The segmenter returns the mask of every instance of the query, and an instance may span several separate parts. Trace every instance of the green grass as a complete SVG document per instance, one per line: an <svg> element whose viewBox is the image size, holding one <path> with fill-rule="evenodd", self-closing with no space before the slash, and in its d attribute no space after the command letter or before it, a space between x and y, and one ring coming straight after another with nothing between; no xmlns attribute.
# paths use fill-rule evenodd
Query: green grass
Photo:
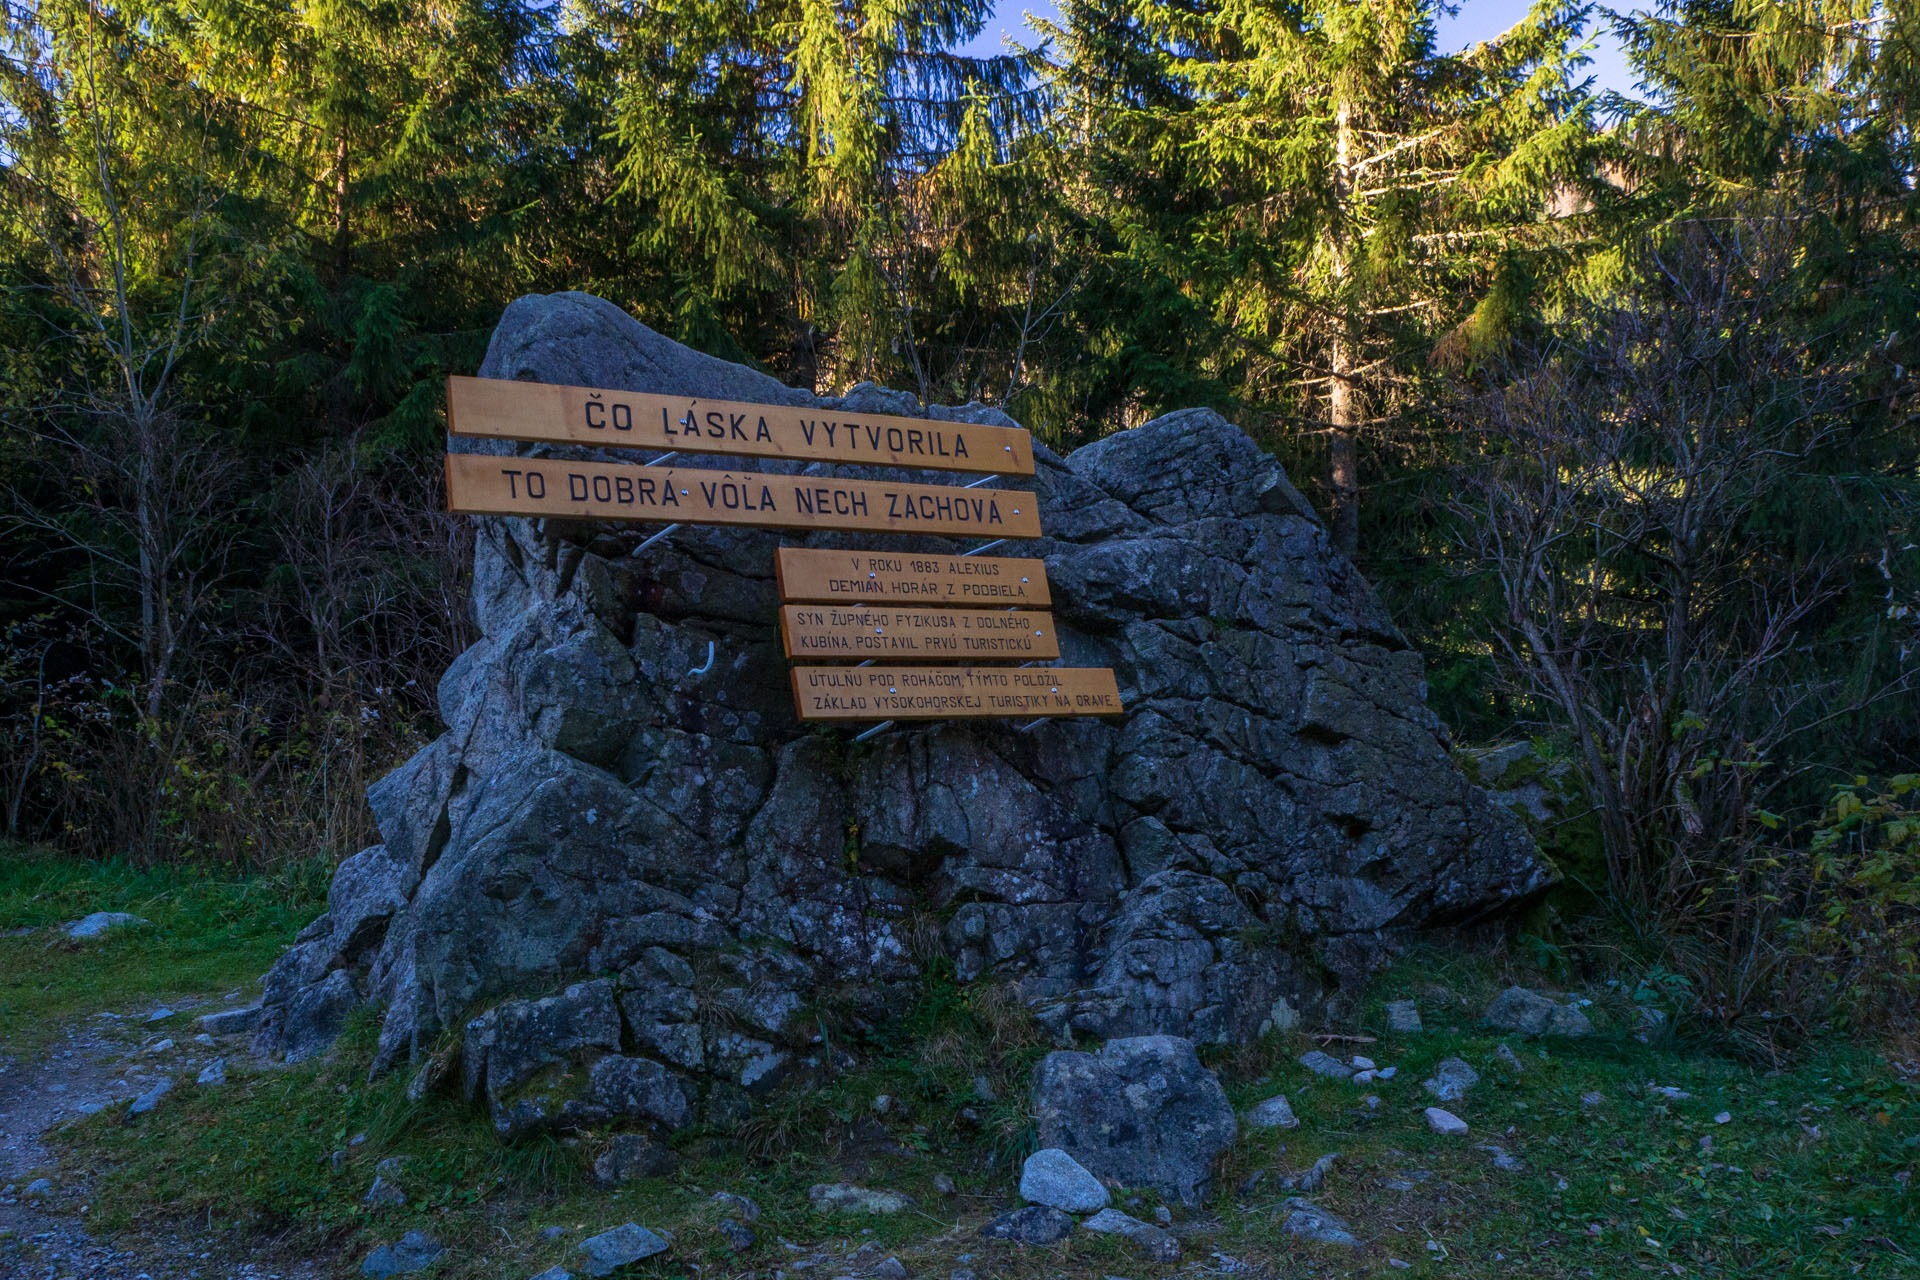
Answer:
<svg viewBox="0 0 1920 1280"><path fill-rule="evenodd" d="M1377 1113L1355 1105L1367 1088L1306 1078L1284 1065L1266 1083L1239 1086L1240 1102L1286 1091L1303 1123L1297 1130L1246 1136L1228 1169L1228 1183L1258 1168L1303 1170L1327 1150L1343 1153L1320 1201L1362 1227L1372 1254L1402 1258L1435 1275L1614 1276L1640 1272L1731 1277L1910 1276L1920 1267L1920 1207L1894 1175L1920 1163L1920 1091L1871 1054L1838 1044L1809 1050L1791 1070L1775 1074L1686 1046L1647 1047L1618 1036L1537 1045L1510 1039L1525 1069L1517 1075L1494 1056L1498 1039L1475 1031L1445 1030L1364 1047L1379 1063L1400 1068L1396 1080L1370 1089L1383 1099ZM1426 1129L1420 1083L1443 1056L1466 1058L1483 1077L1463 1102L1448 1106L1473 1127L1468 1138L1442 1138ZM1278 1221L1258 1193L1215 1202L1243 1249L1286 1251ZM1498 1145L1527 1164L1524 1173L1497 1172L1482 1144ZM1433 1175L1408 1193L1381 1186L1412 1171ZM1692 1096L1669 1102L1647 1090L1650 1083L1677 1087Z"/></svg>
<svg viewBox="0 0 1920 1280"><path fill-rule="evenodd" d="M1328 1043L1399 1068L1396 1080L1364 1088L1310 1077L1294 1060L1316 1041L1296 1033L1209 1055L1239 1107L1285 1091L1303 1122L1297 1130L1242 1133L1205 1205L1174 1210L1190 1264L1219 1253L1281 1276L1612 1277L1896 1277L1920 1275L1920 1205L1898 1176L1920 1166L1920 1089L1870 1048L1836 1041L1804 1047L1775 1073L1700 1043L1638 1044L1620 1031L1626 1006L1596 1008L1603 1033L1588 1041L1509 1042L1526 1067L1515 1075L1473 1017L1506 978L1484 962L1430 955L1381 978L1348 1031L1378 1035L1373 1044ZM813 1088L774 1095L739 1132L676 1135L677 1173L614 1190L596 1186L587 1170L606 1133L498 1144L482 1111L448 1095L407 1103L405 1073L367 1081L377 1026L363 1014L326 1060L270 1068L231 1059L224 1089L183 1085L150 1117L103 1111L63 1133L66 1161L92 1171L92 1224L105 1232L187 1220L353 1271L371 1245L418 1226L450 1247L432 1277L517 1280L560 1262L583 1235L632 1220L672 1235L674 1250L638 1275L764 1275L798 1257L781 1245L897 1253L916 1276L943 1277L956 1265L1016 1280L1164 1274L1112 1240L1080 1233L1055 1250L1020 1251L979 1240L977 1226L1012 1202L1018 1160L1034 1139L1020 1100L1043 1043L1015 1000L936 977L902 1023L857 1037L821 1024L867 1065ZM126 1003L129 988L155 995L250 981L318 903L242 882L199 881L27 862L0 871L1 920L43 924L97 909L132 909L156 922L151 931L83 949L27 938L40 969L28 981L8 957L5 1018L58 1020ZM1281 1178L1331 1150L1342 1154L1316 1201L1350 1221L1366 1245L1356 1252L1309 1245L1287 1235ZM1454 1110L1473 1126L1469 1139L1440 1139L1425 1127L1420 1081L1447 1055L1466 1057L1483 1079ZM845 1180L908 1192L918 1208L900 1216L851 1221L813 1214L805 1193L813 1182ZM717 1190L749 1194L764 1208L755 1250L735 1255L718 1232ZM404 1155L408 1206L374 1211L361 1202L379 1160ZM1429 1030L1416 1038L1379 1035L1381 1000L1419 995ZM1496 1171L1481 1143L1496 1143L1525 1162L1524 1172ZM1668 1102L1647 1091L1648 1082L1685 1089L1691 1098ZM1130 1210L1147 1218L1160 1199L1144 1194ZM955 1196L935 1189L941 1173L959 1183ZM876 1114L880 1093L904 1103ZM808 1274L842 1274L831 1260Z"/></svg>
<svg viewBox="0 0 1920 1280"><path fill-rule="evenodd" d="M66 1019L103 1010L123 1010L163 998L216 994L255 983L299 929L323 909L327 869L318 865L282 877L237 877L181 869L137 870L122 863L80 860L14 846L0 846L0 936L27 928L33 932L0 938L0 1048L9 1053L29 1052L47 1042ZM70 941L56 927L96 911L126 911L146 919L149 925L115 931L95 940Z"/></svg>

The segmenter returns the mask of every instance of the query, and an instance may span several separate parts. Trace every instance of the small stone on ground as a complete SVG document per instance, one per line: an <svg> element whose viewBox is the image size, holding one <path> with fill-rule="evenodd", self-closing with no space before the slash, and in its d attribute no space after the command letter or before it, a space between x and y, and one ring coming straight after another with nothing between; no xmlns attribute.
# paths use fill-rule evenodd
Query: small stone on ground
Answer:
<svg viewBox="0 0 1920 1280"><path fill-rule="evenodd" d="M130 1103L128 1115L142 1115L153 1111L163 1097L173 1089L173 1082L171 1078L163 1078Z"/></svg>
<svg viewBox="0 0 1920 1280"><path fill-rule="evenodd" d="M1151 1260L1158 1262L1176 1262L1180 1255L1180 1242L1170 1232L1108 1207L1081 1224L1084 1229L1095 1233L1119 1235L1135 1245Z"/></svg>
<svg viewBox="0 0 1920 1280"><path fill-rule="evenodd" d="M1424 1030L1416 1002L1409 1000L1388 1002L1385 1007L1387 1031L1398 1034L1416 1034Z"/></svg>
<svg viewBox="0 0 1920 1280"><path fill-rule="evenodd" d="M147 925L147 921L135 915L121 912L96 912L64 926L67 936L73 939L87 939L97 937L116 929Z"/></svg>
<svg viewBox="0 0 1920 1280"><path fill-rule="evenodd" d="M409 1231L396 1243L377 1247L364 1260L361 1270L363 1275L373 1280L424 1269L438 1259L445 1251L434 1239L419 1231Z"/></svg>
<svg viewBox="0 0 1920 1280"><path fill-rule="evenodd" d="M362 1201L367 1205L374 1208L403 1207L407 1202L407 1198L403 1191L385 1178L378 1175Z"/></svg>
<svg viewBox="0 0 1920 1280"><path fill-rule="evenodd" d="M212 1060L196 1077L196 1083L201 1086L214 1086L223 1085L227 1082L224 1057Z"/></svg>
<svg viewBox="0 0 1920 1280"><path fill-rule="evenodd" d="M1279 1180L1283 1189L1311 1194L1318 1191L1340 1155L1337 1151L1321 1155L1305 1173Z"/></svg>
<svg viewBox="0 0 1920 1280"><path fill-rule="evenodd" d="M1479 1081L1479 1076L1469 1064L1457 1057L1448 1057L1437 1064L1434 1076L1422 1083L1424 1088L1441 1102L1456 1102L1464 1098L1468 1090Z"/></svg>
<svg viewBox="0 0 1920 1280"><path fill-rule="evenodd" d="M913 1204L909 1198L898 1192L870 1189L851 1184L816 1184L809 1188L808 1196L810 1204L816 1211L849 1213L890 1214L900 1212Z"/></svg>
<svg viewBox="0 0 1920 1280"><path fill-rule="evenodd" d="M589 1238L576 1247L575 1251L580 1269L589 1276L604 1276L632 1263L665 1252L669 1244L652 1231L631 1222Z"/></svg>
<svg viewBox="0 0 1920 1280"><path fill-rule="evenodd" d="M1348 1247L1358 1247L1359 1241L1345 1221L1307 1200L1294 1198L1286 1202L1289 1213L1282 1226L1286 1232L1318 1243Z"/></svg>
<svg viewBox="0 0 1920 1280"><path fill-rule="evenodd" d="M1430 1128L1435 1132L1443 1135L1456 1136L1465 1135L1468 1131L1468 1125L1458 1117L1441 1108L1427 1108L1424 1113Z"/></svg>
<svg viewBox="0 0 1920 1280"><path fill-rule="evenodd" d="M1107 1207L1110 1198L1106 1189L1094 1176L1064 1151L1057 1148L1048 1148L1036 1152L1024 1162L1019 1188L1021 1198L1032 1204L1046 1205L1072 1213L1089 1213Z"/></svg>
<svg viewBox="0 0 1920 1280"><path fill-rule="evenodd" d="M721 1191L709 1196L710 1200L728 1210L735 1216L749 1222L758 1221L761 1216L761 1210L757 1202L748 1197L733 1192Z"/></svg>
<svg viewBox="0 0 1920 1280"><path fill-rule="evenodd" d="M1246 1121L1248 1127L1257 1129L1270 1128L1294 1128L1300 1124L1285 1095L1277 1095L1262 1101L1247 1112Z"/></svg>
<svg viewBox="0 0 1920 1280"><path fill-rule="evenodd" d="M1047 1206L1030 1205L1000 1215L987 1223L980 1232L984 1237L1026 1245L1050 1245L1068 1236L1075 1228L1075 1220L1064 1212Z"/></svg>
<svg viewBox="0 0 1920 1280"><path fill-rule="evenodd" d="M1354 1074L1354 1070L1337 1059L1319 1050L1312 1050L1298 1058L1300 1064L1315 1073L1330 1078L1340 1080L1349 1080Z"/></svg>

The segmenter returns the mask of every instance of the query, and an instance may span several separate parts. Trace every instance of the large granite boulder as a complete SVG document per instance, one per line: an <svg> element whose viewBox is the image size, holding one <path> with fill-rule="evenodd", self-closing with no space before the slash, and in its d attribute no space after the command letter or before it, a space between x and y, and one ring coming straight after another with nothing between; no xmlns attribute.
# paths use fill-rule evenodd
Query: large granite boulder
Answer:
<svg viewBox="0 0 1920 1280"><path fill-rule="evenodd" d="M1061 1039L1172 1034L1204 1042L1241 1041L1310 1010L1420 930L1481 920L1544 887L1549 878L1523 828L1455 769L1445 729L1423 703L1422 664L1272 457L1215 412L1189 409L1058 457L1039 447L1035 489L1047 538L1001 551L1045 556L1067 664L1114 667L1128 712L1116 720L898 723L869 740L798 724L778 638L773 531L683 528L642 548L656 527L490 518L479 522L471 606L482 638L450 666L437 692L447 732L369 790L383 842L341 865L328 908L269 973L255 1046L307 1054L362 1000L383 1010L376 1071L424 1058L443 1030L464 1028L463 1083L508 1132L632 1113L663 1123L738 1115L754 1093L823 1064L814 1003L877 1019L908 1001L931 948L947 951L963 980L1014 983ZM484 376L1008 423L996 408L930 406L867 385L825 401L670 342L599 298L566 294L521 298L507 309L480 372ZM823 534L809 545L956 552L944 539ZM672 465L798 470L797 465L680 457Z"/></svg>

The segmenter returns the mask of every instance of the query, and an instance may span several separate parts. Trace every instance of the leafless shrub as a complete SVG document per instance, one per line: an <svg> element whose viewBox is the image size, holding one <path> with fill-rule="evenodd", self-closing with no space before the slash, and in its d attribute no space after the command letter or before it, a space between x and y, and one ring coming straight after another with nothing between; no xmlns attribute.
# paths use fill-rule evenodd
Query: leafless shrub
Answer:
<svg viewBox="0 0 1920 1280"><path fill-rule="evenodd" d="M1648 930L1689 938L1708 1010L1731 1021L1780 985L1775 924L1793 906L1774 797L1796 774L1795 740L1902 689L1907 677L1850 687L1843 664L1813 660L1812 646L1831 645L1841 597L1863 572L1857 549L1808 547L1809 507L1825 499L1818 460L1856 427L1862 369L1826 356L1828 336L1786 316L1793 264L1790 242L1766 223L1696 225L1646 248L1643 284L1594 305L1465 408L1461 424L1474 446L1454 504L1467 553L1496 582L1501 614L1486 639L1509 682L1571 739L1575 764L1603 828L1610 896Z"/></svg>

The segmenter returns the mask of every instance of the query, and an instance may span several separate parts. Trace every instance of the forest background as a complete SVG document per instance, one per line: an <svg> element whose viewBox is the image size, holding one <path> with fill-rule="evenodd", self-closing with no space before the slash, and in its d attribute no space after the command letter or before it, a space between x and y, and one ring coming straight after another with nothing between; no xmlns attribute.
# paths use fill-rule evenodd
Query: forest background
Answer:
<svg viewBox="0 0 1920 1280"><path fill-rule="evenodd" d="M1691 0L1628 16L1545 0L1495 40L1443 54L1430 0L1068 0L1005 57L961 56L993 14L990 0L423 0L7 0L0 81L0 797L7 836L82 857L268 870L327 865L373 839L362 789L436 730L435 682L471 637L464 601L470 532L440 511L443 377L475 369L503 304L524 292L589 290L687 344L825 394L866 378L937 401L997 403L1061 450L1190 405L1216 406L1282 459L1428 660L1432 703L1465 743L1534 740L1532 764L1574 801L1542 835L1568 886L1527 928L1554 964L1631 950L1706 1024L1763 1047L1817 1026L1910 1019L1920 995L1920 509L1912 370L1920 343L1920 18L1910 0ZM1616 39L1638 91L1600 92L1585 71L1588 35Z"/></svg>

